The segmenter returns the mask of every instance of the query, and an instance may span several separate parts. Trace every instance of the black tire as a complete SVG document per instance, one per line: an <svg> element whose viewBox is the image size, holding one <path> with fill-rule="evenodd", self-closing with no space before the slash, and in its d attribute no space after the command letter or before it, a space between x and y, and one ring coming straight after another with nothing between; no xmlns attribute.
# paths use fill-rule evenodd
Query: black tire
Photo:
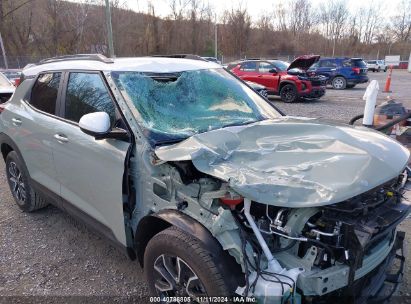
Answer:
<svg viewBox="0 0 411 304"><path fill-rule="evenodd" d="M144 271L148 283L150 294L154 296L184 296L205 294L203 296L225 296L229 297L233 295L238 283L237 279L240 272L236 273L236 268L240 269L239 265L233 267L233 263L227 263L228 260L227 253L221 249L219 253L209 249L199 240L179 229L175 227L170 227L154 236L149 242L146 248L144 256ZM177 265L180 265L179 269L185 269L184 276L197 277L192 283L185 285L178 279L176 275L169 275L177 273ZM165 277L169 278L172 284L168 283ZM164 277L157 269L166 274ZM197 289L197 293L192 291ZM171 288L175 289L164 291ZM190 288L191 292L187 292Z"/></svg>
<svg viewBox="0 0 411 304"><path fill-rule="evenodd" d="M341 76L336 76L338 77L333 78L332 82L332 86L333 88L338 90L342 90L346 88L347 82L345 78Z"/></svg>
<svg viewBox="0 0 411 304"><path fill-rule="evenodd" d="M287 103L292 103L297 101L299 97L298 96L297 90L295 86L291 84L287 84L282 87L280 93L281 100Z"/></svg>
<svg viewBox="0 0 411 304"><path fill-rule="evenodd" d="M346 88L353 88L357 85L355 84L348 84L347 83Z"/></svg>
<svg viewBox="0 0 411 304"><path fill-rule="evenodd" d="M48 204L45 200L36 193L32 188L29 181L29 176L26 168L16 152L12 151L6 156L6 174L10 190L14 198L16 203L23 211L28 212L32 212L47 206Z"/></svg>

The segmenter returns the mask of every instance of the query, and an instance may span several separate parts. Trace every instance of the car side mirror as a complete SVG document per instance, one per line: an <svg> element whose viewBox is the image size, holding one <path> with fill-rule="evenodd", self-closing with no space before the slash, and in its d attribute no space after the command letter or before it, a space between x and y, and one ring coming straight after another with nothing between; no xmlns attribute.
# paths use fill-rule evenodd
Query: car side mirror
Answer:
<svg viewBox="0 0 411 304"><path fill-rule="evenodd" d="M274 68L273 68L269 70L269 73L276 74L277 74L277 70Z"/></svg>
<svg viewBox="0 0 411 304"><path fill-rule="evenodd" d="M127 131L121 128L111 128L111 123L109 115L105 112L96 112L90 113L82 116L79 122L80 129L85 133L92 136L97 140L106 139L116 139L128 141L130 140L129 134Z"/></svg>
<svg viewBox="0 0 411 304"><path fill-rule="evenodd" d="M100 137L105 135L109 133L111 128L111 124L109 115L104 112L96 112L90 113L82 116L79 122L80 129L85 133L92 136L96 137Z"/></svg>

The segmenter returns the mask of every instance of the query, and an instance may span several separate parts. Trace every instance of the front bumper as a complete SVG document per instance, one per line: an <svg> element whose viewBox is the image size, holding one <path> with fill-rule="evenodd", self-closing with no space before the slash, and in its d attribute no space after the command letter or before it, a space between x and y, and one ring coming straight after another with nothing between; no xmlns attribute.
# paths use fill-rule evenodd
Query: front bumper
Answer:
<svg viewBox="0 0 411 304"><path fill-rule="evenodd" d="M326 90L325 86L320 86L322 87L313 87L309 92L301 94L300 97L306 99L317 99L325 95Z"/></svg>
<svg viewBox="0 0 411 304"><path fill-rule="evenodd" d="M395 292L402 279L405 263L405 258L403 254L404 250L404 245L405 233L400 231L396 235L392 248L387 256L376 268L360 279L355 281L353 284L330 294L325 297L318 299L317 303L327 303L332 301L340 303L371 304L386 303ZM394 274L390 272L394 265L395 260L398 260L397 270Z"/></svg>

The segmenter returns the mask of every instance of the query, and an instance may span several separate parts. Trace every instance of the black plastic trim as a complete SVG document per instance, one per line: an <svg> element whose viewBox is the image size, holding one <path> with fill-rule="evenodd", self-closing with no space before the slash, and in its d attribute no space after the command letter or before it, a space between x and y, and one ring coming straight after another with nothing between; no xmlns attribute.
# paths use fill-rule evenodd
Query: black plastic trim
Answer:
<svg viewBox="0 0 411 304"><path fill-rule="evenodd" d="M138 225L135 235L135 244L140 264L143 265L143 260L145 248L148 242L154 235L171 226L175 226L201 241L212 252L219 252L221 249L221 245L213 236L209 230L196 220L181 212L173 209L165 209L147 216L141 219Z"/></svg>

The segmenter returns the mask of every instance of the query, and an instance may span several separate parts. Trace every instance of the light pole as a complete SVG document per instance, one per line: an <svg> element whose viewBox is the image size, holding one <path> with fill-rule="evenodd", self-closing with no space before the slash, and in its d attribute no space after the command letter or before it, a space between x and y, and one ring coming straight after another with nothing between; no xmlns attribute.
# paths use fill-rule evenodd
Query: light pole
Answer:
<svg viewBox="0 0 411 304"><path fill-rule="evenodd" d="M332 57L334 57L335 53L336 39L337 36L334 34L333 45L332 53Z"/></svg>
<svg viewBox="0 0 411 304"><path fill-rule="evenodd" d="M0 48L2 52L5 66L6 69L8 69L8 63L6 54L3 42L3 40L0 32Z"/></svg>
<svg viewBox="0 0 411 304"><path fill-rule="evenodd" d="M215 51L214 49L215 53L215 57L218 61L218 46L217 42L218 44L217 39L218 39L217 32L217 16L215 13L215 38L214 36L215 40Z"/></svg>
<svg viewBox="0 0 411 304"><path fill-rule="evenodd" d="M106 13L106 18L107 30L109 49L109 54L111 58L114 58L115 54L114 54L113 35L111 18L110 5L109 0L105 0L106 5L105 9Z"/></svg>

